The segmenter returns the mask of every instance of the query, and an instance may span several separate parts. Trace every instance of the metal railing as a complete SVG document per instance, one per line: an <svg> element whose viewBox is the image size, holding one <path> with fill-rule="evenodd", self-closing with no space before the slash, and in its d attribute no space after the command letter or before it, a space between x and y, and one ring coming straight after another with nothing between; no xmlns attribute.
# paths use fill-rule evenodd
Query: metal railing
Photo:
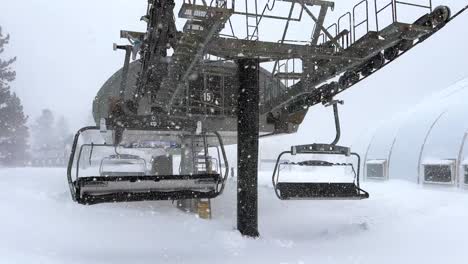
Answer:
<svg viewBox="0 0 468 264"><path fill-rule="evenodd" d="M368 33L369 31L369 7L368 0L363 0L357 4L353 7L353 13L352 17L353 21L353 33L354 37L353 38L353 42L356 42L356 30L362 26L365 26L365 31L364 35ZM356 22L356 10L357 10L362 7L363 5L365 8L365 17L362 21Z"/></svg>
<svg viewBox="0 0 468 264"><path fill-rule="evenodd" d="M352 25L352 16L350 12L348 12L339 17L337 24L338 24L338 31L340 35L345 30L349 31L348 32L342 39L342 43L341 44L343 49L345 49L349 47L352 43L353 38ZM348 26L346 29L342 29L342 27L343 23L341 22L345 19L349 20L348 21Z"/></svg>
<svg viewBox="0 0 468 264"><path fill-rule="evenodd" d="M235 0L211 0L209 4L208 4L206 0L184 0L184 4L197 5L197 4L200 5L211 7L220 8L229 8L229 7L234 10L235 6Z"/></svg>
<svg viewBox="0 0 468 264"><path fill-rule="evenodd" d="M330 33L333 37L337 37L337 41L343 49L347 48L359 39L358 38L356 32L358 28L365 26L365 32L362 34L364 35L368 33L370 28L369 21L369 7L368 0L362 0L354 6L352 12L347 12L340 16L337 22L330 25L326 30L335 29L334 34L331 31ZM319 37L319 44L323 44L331 40L322 32ZM365 15L363 19L357 22L357 12L363 8Z"/></svg>
<svg viewBox="0 0 468 264"><path fill-rule="evenodd" d="M369 4L369 0L362 0L354 6L352 12L348 12L339 17L338 22L331 25L327 30L337 25L337 32L334 36L341 34L344 35L338 39L343 48L347 48L361 38L357 32L359 28L364 27L363 35L367 34L370 30ZM427 0L427 5L413 3L407 1L391 0L386 4L380 7L379 4L380 0L374 0L375 14L375 19L376 31L380 31L381 29L380 19L383 12L391 9L391 22L398 22L398 14L399 6L409 6L427 9L432 13L433 7L432 0ZM324 33L321 33L319 37L319 44L323 44L330 40ZM362 20L358 20L358 17L361 12L363 10L364 16ZM344 30L348 30L350 33L344 33Z"/></svg>
<svg viewBox="0 0 468 264"><path fill-rule="evenodd" d="M332 37L336 37L337 36L339 32L337 23L332 23L328 28L327 26L326 31L328 31ZM323 44L330 40L332 40L328 37L323 33L322 32L319 36L317 44Z"/></svg>
<svg viewBox="0 0 468 264"><path fill-rule="evenodd" d="M275 8L277 0L268 0L264 5L257 0L246 0L238 2L234 0L212 0L208 2L210 0L184 0L184 4L192 5L196 5L208 7L230 9L232 15L239 15L245 17L245 32L246 34L245 39L250 40L257 40L259 33L259 26L264 18L280 20L299 22L301 21L304 13L304 8L300 6L298 1L282 1L291 5L291 10L293 10L295 6L300 8L299 14L295 16L288 16L272 14L268 14ZM238 37L234 32L230 18L229 23L233 34L228 37L239 38L245 38L243 37Z"/></svg>
<svg viewBox="0 0 468 264"><path fill-rule="evenodd" d="M291 74L300 74L302 73L302 68L298 65L300 60L298 59L289 59L284 61L284 63L278 65L278 73ZM299 81L294 79L288 79L288 78L281 81L285 85L286 89L289 88L294 85ZM300 69L301 71L297 71ZM284 71L281 70L284 69Z"/></svg>
<svg viewBox="0 0 468 264"><path fill-rule="evenodd" d="M432 0L427 0L427 4L423 5L405 1L393 0L389 0L391 1L381 7L380 8L378 4L379 0L374 0L375 11L376 27L377 31L380 31L379 17L381 13L391 8L392 22L394 23L399 21L398 18L398 10L399 10L398 6L401 5L407 6L418 7L424 9L428 9L430 13L431 11L432 13L433 7Z"/></svg>

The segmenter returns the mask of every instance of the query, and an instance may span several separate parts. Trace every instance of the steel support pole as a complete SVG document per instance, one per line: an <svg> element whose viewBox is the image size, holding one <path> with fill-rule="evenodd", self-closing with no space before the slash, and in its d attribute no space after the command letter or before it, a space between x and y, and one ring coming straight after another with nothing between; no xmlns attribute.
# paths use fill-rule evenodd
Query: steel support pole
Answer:
<svg viewBox="0 0 468 264"><path fill-rule="evenodd" d="M258 153L259 149L258 145L259 137L259 59L241 59L237 61L238 65L238 73L240 85L238 95L238 158L237 221L238 229L242 235L252 237L259 237L258 226Z"/></svg>
<svg viewBox="0 0 468 264"><path fill-rule="evenodd" d="M464 159L464 152L466 141L468 137L468 132L465 132L464 136L463 137L460 149L458 154L457 161L456 173L457 177L456 182L457 180L457 184L458 188L460 185L466 185L467 183L465 178L462 172L464 171L463 169L464 163L463 165Z"/></svg>
<svg viewBox="0 0 468 264"><path fill-rule="evenodd" d="M180 172L174 172L174 174L180 173L184 175L197 174L194 162L194 154L196 151L194 148L193 137L188 136L183 138L182 143L183 146L181 150ZM185 212L196 213L197 205L197 199L185 199L183 200L177 200L177 208Z"/></svg>
<svg viewBox="0 0 468 264"><path fill-rule="evenodd" d="M132 50L132 46L126 45L124 46L116 46L116 49L120 49L125 50L125 56L124 65L122 71L120 88L119 95L122 102L125 101L125 91L127 87L129 69L130 65L130 61Z"/></svg>

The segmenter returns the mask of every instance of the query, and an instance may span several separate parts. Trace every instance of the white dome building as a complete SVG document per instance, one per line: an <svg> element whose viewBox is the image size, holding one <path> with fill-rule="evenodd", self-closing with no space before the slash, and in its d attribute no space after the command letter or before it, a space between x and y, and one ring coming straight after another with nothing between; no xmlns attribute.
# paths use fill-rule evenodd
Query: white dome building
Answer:
<svg viewBox="0 0 468 264"><path fill-rule="evenodd" d="M462 187L468 184L468 146L467 142L468 122L468 78L462 80L433 96L406 113L399 114L376 130L368 145L364 158L364 178L369 179L403 179L422 184L439 184Z"/></svg>

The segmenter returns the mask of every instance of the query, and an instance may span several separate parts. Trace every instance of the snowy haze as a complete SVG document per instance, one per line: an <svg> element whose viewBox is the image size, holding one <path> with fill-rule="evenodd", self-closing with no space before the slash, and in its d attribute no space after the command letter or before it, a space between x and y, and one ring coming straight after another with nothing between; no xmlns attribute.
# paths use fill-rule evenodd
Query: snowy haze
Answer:
<svg viewBox="0 0 468 264"><path fill-rule="evenodd" d="M236 229L236 178L229 178L224 195L212 201L212 221L206 221L176 209L171 202L146 202L81 206L71 200L65 169L35 168L0 168L0 263L276 263L304 264L313 263L380 263L384 264L425 263L467 263L463 246L468 244L467 211L468 197L465 190L421 185L395 180L384 182L365 182L360 186L370 193L370 199L361 201L278 201L271 186L271 169L259 172L259 239L243 238ZM19 57L15 65L18 75L11 88L19 94L32 121L39 116L43 108L49 108L58 116L65 115L74 130L89 121L92 100L107 78L122 66L123 54L112 50L112 42L123 43L118 37L121 29L142 31L145 25L138 20L145 12L147 0L30 0L24 1L0 0L0 23L5 33L11 33L11 41L5 55ZM468 57L466 29L468 14L464 14L436 35L387 67L341 95L347 103L341 107L343 130L343 144L365 141L369 131L396 113L406 110L431 95L468 75ZM332 141L334 129L331 110L319 105L311 109L298 134L264 140L261 145L265 158L275 158L279 149L294 144ZM351 8L354 0L338 0L334 15L340 15ZM456 10L467 4L468 0L434 0L434 5L444 3ZM335 174L318 169L314 174L324 176ZM343 176L351 182L352 174L345 170ZM300 179L315 179L299 172ZM290 177L286 168L282 175ZM273 25L265 31L276 30Z"/></svg>
<svg viewBox="0 0 468 264"><path fill-rule="evenodd" d="M120 29L137 30L144 30L146 25L138 20L146 11L146 0L86 0L80 1L58 0L40 0L14 1L2 0L0 22L5 32L11 33L11 42L6 51L7 55L19 57L16 63L17 79L12 85L23 101L27 114L33 117L38 116L42 108L50 108L58 115L63 115L70 119L73 129L82 126L89 118L92 101L97 92L110 75L122 66L124 53L112 51L112 42L120 42L119 33ZM345 104L342 108L343 139L342 144L350 144L361 138L368 129L397 112L402 111L434 92L442 89L468 74L468 51L465 46L468 38L465 34L468 14L464 14L433 37L381 71L344 93L340 98L345 100ZM310 110L298 134L280 140L286 144L325 141L331 141L333 128L331 109L325 109L321 106L316 106ZM346 11L350 10L355 1L336 1L336 8L327 24ZM456 11L467 3L457 0L435 0L433 5L446 4ZM263 148L285 148L277 139L264 140ZM266 32L272 31L275 27L262 29Z"/></svg>

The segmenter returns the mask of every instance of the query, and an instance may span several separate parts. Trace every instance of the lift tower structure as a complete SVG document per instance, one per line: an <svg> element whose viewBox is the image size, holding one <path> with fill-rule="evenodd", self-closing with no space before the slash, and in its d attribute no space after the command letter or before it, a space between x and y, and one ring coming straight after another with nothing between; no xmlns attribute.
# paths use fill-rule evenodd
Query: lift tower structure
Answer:
<svg viewBox="0 0 468 264"><path fill-rule="evenodd" d="M126 52L125 67L110 78L99 92L94 102L93 111L97 126L82 129L76 134L67 174L73 199L83 204L132 201L212 199L223 193L229 169L224 145L238 144L238 229L242 234L253 237L258 236L257 212L258 138L296 133L310 107L320 104L334 106L338 137L330 144L311 144L291 147L290 154L354 155L349 148L337 145L340 133L337 112L337 95L367 78L430 37L467 9L465 8L453 15L447 6L434 7L431 0L423 4L410 1L382 0L363 0L328 26L327 18L334 9L335 2L322 0L254 0L250 1L220 0L185 0L178 2L171 0L148 0L147 12L141 19L147 23L146 32L121 31L121 38L130 39L132 46L114 46ZM79 172L79 163L85 146L91 148L89 162L93 151L99 145L129 150L142 149L153 151L152 170L139 175L115 176L106 175L82 177ZM276 193L280 199L365 199L369 195L359 187L359 168L355 184L330 185L281 183L272 178ZM105 139L102 144L80 144L80 135L89 130L99 130ZM399 12L407 6L417 10L414 19L403 21ZM282 28L276 37L269 36L268 27L272 22L281 24ZM333 166L337 164L315 161L307 161L295 164L302 166ZM299 24L307 35L301 39L289 29ZM178 154L181 158L178 176L170 165ZM185 21L184 27L178 30L174 11L176 6L180 7L176 17ZM135 156L118 154L111 156L116 160ZM140 57L132 62L130 52ZM217 149L217 158L210 152L211 148ZM76 167L76 175L71 174Z"/></svg>

